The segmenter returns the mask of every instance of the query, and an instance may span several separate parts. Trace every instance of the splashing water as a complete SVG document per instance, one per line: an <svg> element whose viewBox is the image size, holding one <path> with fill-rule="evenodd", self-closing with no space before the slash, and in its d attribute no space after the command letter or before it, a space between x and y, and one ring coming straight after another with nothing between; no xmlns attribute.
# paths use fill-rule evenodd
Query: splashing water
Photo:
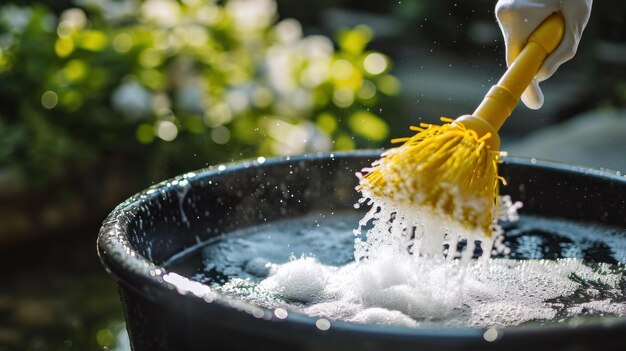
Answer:
<svg viewBox="0 0 626 351"><path fill-rule="evenodd" d="M359 228L353 232L358 237L355 241L355 260L370 259L376 260L397 255L409 254L415 257L424 257L437 258L442 256L451 259L461 257L464 261L474 257L476 242L482 244L480 256L485 259L489 258L492 253L504 253L508 250L502 243L502 229L498 223L493 223L490 238L480 231L470 230L458 223L443 218L426 207L416 209L415 206L408 208L399 207L396 203L389 203L393 200L377 199L376 201L363 198L358 203L368 202L371 208L359 222ZM498 202L500 206L498 216L500 220L509 221L516 221L519 217L517 211L522 205L518 202L513 203L509 196L502 196ZM459 252L458 245L462 241L465 245L465 250ZM365 237L361 236L363 227L368 229Z"/></svg>
<svg viewBox="0 0 626 351"><path fill-rule="evenodd" d="M450 258L478 256L481 250L491 249L492 244L477 243L476 250L472 250L472 243L448 241L438 238L436 243L417 240L419 233L408 236L404 230L393 229L395 222L370 243L377 224L367 218L385 218L389 215L380 211L369 212L355 236L351 232L362 216L353 212L323 214L285 220L244 229L215 239L200 250L170 265L172 270L178 271L229 295L244 299L265 307L300 312L331 320L415 327L502 327L531 322L542 323L566 321L587 316L626 315L626 231L538 217L522 216L518 222L506 224L506 235L499 238L511 251L501 252L491 258L484 255L478 260ZM509 214L515 218L514 208Z"/></svg>

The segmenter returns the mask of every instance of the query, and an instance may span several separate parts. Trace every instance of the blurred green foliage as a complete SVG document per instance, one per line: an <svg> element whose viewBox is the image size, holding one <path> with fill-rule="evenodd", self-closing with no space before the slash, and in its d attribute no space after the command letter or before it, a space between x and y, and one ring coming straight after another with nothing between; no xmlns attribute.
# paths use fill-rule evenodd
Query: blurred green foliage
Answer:
<svg viewBox="0 0 626 351"><path fill-rule="evenodd" d="M0 10L0 174L20 180L24 187L45 186L69 173L92 167L105 155L115 154L137 160L136 167L158 172L173 164L176 172L202 165L257 155L284 155L375 146L386 139L389 131L386 122L373 112L381 97L395 95L400 89L398 80L389 74L392 64L388 56L366 49L373 35L371 28L364 26L341 30L334 45L326 36L304 34L299 22L293 19L279 20L275 0L233 0L222 2L210 0L148 0L144 1L76 0L71 7L57 14L44 4L23 5L5 4Z"/></svg>

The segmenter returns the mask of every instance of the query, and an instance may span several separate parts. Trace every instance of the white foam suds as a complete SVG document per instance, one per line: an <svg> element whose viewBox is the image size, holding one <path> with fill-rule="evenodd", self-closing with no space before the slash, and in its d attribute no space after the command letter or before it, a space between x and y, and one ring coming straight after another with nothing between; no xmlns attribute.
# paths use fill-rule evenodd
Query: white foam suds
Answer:
<svg viewBox="0 0 626 351"><path fill-rule="evenodd" d="M562 307L562 303L549 301L574 294L578 289L585 289L584 285L570 279L572 275L583 277L587 281L602 283L609 289L617 289L623 276L613 274L606 275L585 265L579 260L573 259L524 261L504 259L494 259L484 262L404 257L368 260L339 267L327 266L310 257L304 257L273 267L269 277L260 282L257 294L270 295L279 295L280 299L272 302L272 307L284 306L286 300L290 304L289 309L304 312L312 316L366 323L378 323L405 326L423 326L434 325L454 327L466 326L477 327L498 327L515 325L533 320L552 320ZM588 303L586 308L608 313L624 314L624 304L613 305L610 301ZM256 295L255 301L264 300Z"/></svg>
<svg viewBox="0 0 626 351"><path fill-rule="evenodd" d="M354 215L344 220L329 218L302 218L260 226L227 236L224 242L207 247L204 252L205 262L212 262L210 268L235 277L215 287L223 292L246 299L269 308L282 308L332 320L413 327L498 327L518 325L530 321L560 320L591 313L626 316L626 299L624 271L626 235L613 229L594 228L581 224L538 218L523 220L510 231L517 236L515 249L525 260L505 258L451 259L441 247L449 238L438 238L435 243L423 243L415 239L420 233L408 235L399 227L373 232L377 225L368 220L360 222L362 227L371 226L364 242L362 232L356 232L355 260L350 261L340 257L350 246L350 224L357 220ZM541 259L549 246L541 241L541 237L532 233L534 229L546 231L550 227L550 235L564 239L557 244L563 258L554 260ZM586 252L598 246L600 239L617 266L604 263L587 264L583 259ZM472 257L467 247L457 251L457 256ZM277 256L278 251L291 256L287 262ZM371 212L368 216L383 218L389 214ZM437 223L427 223L423 229L426 234L429 226ZM271 240L256 240L270 236ZM447 241L451 247L457 242Z"/></svg>

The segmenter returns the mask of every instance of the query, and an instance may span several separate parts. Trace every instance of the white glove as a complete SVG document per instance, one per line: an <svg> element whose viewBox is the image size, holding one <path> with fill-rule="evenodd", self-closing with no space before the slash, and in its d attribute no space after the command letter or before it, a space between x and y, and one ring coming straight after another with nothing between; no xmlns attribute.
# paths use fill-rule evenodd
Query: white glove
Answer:
<svg viewBox="0 0 626 351"><path fill-rule="evenodd" d="M551 55L549 55L527 89L522 93L522 100L526 106L532 109L538 109L543 105L544 97L539 87L539 82L546 80L555 72L560 65L569 60L575 55L583 31L588 21L591 12L592 0L499 0L495 10L497 19L505 40L507 65L511 64L523 48L528 38L536 28L540 24L550 15L555 12L560 11L565 19L565 29L564 36L560 44Z"/></svg>

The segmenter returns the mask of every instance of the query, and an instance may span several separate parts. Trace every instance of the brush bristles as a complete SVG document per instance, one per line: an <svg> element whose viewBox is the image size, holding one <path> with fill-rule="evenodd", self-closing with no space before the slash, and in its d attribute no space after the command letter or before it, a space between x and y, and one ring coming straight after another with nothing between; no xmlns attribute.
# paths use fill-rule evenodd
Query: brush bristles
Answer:
<svg viewBox="0 0 626 351"><path fill-rule="evenodd" d="M441 118L447 124L441 125L424 124L410 128L418 133L409 138L394 140L405 144L383 154L382 158L374 163L370 169L365 169L358 188L366 197L388 199L399 205L432 208L436 214L459 223L471 231L479 231L490 237L498 206L498 164L499 152L488 148L485 143L490 134L479 138L475 131L466 128L460 124L450 124L451 119Z"/></svg>

